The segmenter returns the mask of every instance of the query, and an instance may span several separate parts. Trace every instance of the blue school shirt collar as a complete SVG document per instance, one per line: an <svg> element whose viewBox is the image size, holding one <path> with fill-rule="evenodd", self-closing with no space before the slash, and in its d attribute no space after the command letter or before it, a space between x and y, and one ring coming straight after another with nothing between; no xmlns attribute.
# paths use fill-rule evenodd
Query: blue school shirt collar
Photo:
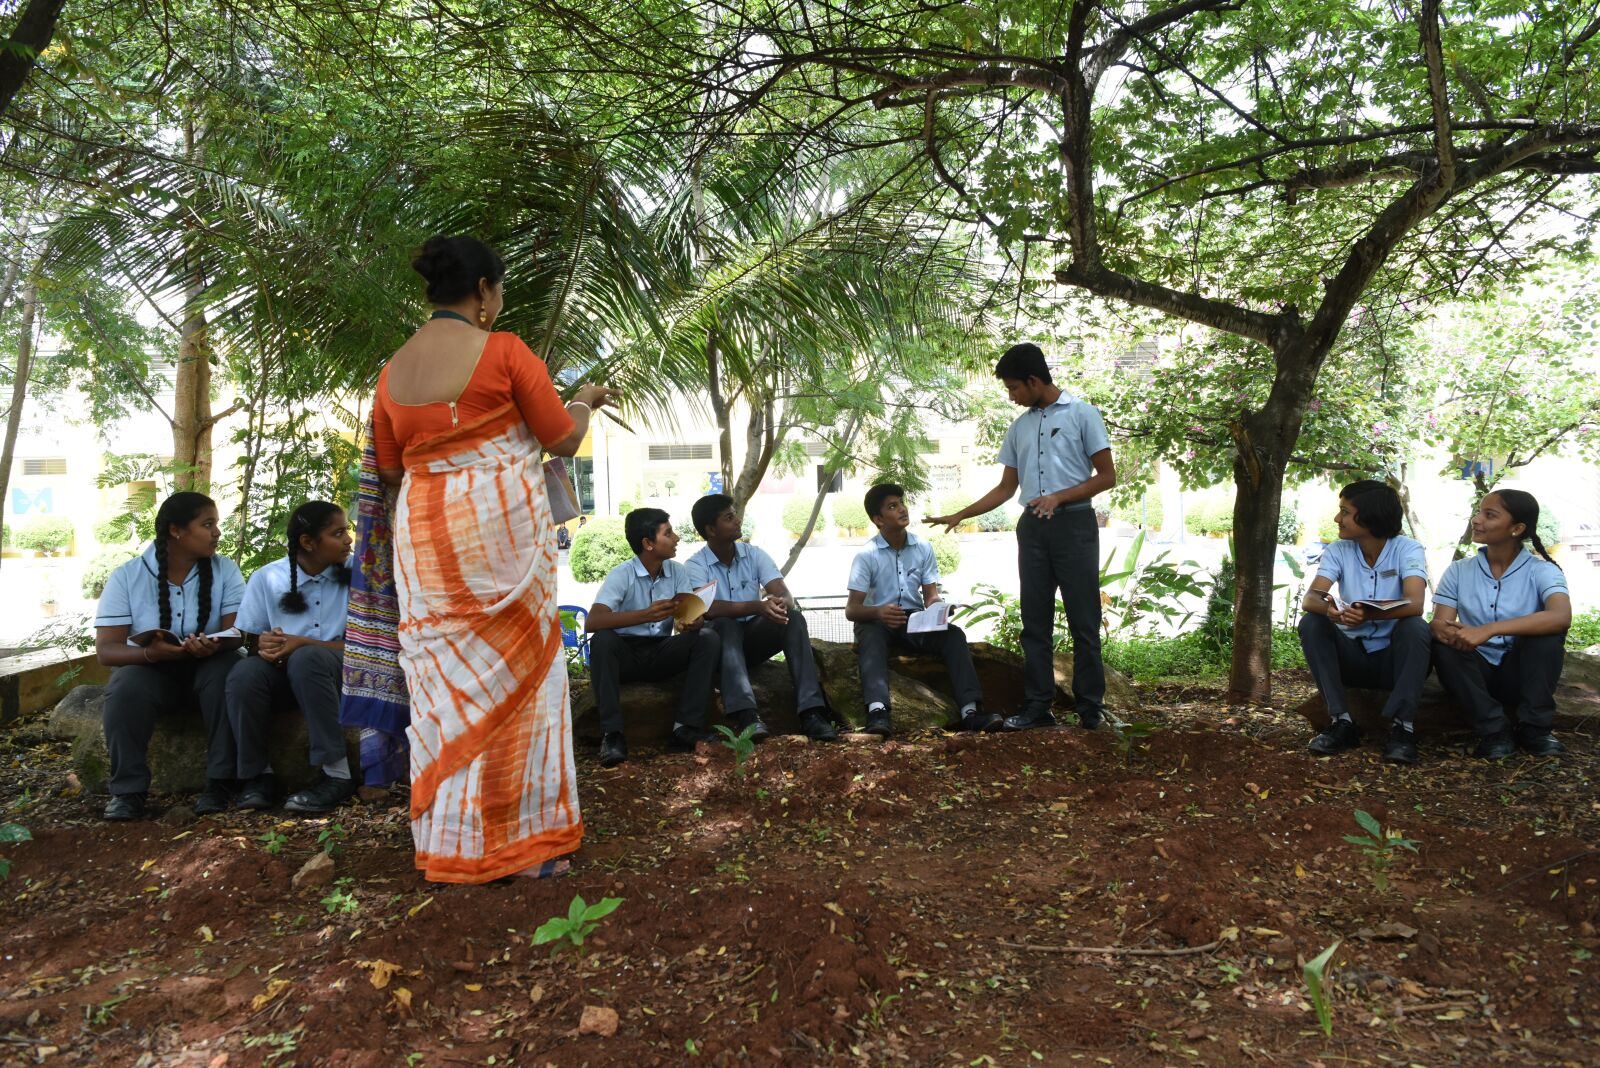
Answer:
<svg viewBox="0 0 1600 1068"><path fill-rule="evenodd" d="M146 548L141 556L148 573L159 580L167 578L159 573L155 549L155 544L153 540ZM181 586L187 586L190 580L196 578L198 570L198 559L191 564L190 570L184 579L182 584L173 584Z"/></svg>
<svg viewBox="0 0 1600 1068"><path fill-rule="evenodd" d="M889 544L881 533L874 536L871 540L871 544L876 548L897 551ZM903 548L907 549L918 543L921 540L913 533L907 531L905 544Z"/></svg>
<svg viewBox="0 0 1600 1068"><path fill-rule="evenodd" d="M667 577L669 568L676 561L669 559L662 560L661 571L658 576L652 577L640 558L636 555L633 559L633 572L636 578L640 578L652 582L658 581L663 578Z"/></svg>
<svg viewBox="0 0 1600 1068"><path fill-rule="evenodd" d="M1525 544L1500 576L1496 577L1491 570L1486 551L1480 551L1474 557L1483 575L1492 582L1504 582L1514 574L1533 561L1534 555Z"/></svg>

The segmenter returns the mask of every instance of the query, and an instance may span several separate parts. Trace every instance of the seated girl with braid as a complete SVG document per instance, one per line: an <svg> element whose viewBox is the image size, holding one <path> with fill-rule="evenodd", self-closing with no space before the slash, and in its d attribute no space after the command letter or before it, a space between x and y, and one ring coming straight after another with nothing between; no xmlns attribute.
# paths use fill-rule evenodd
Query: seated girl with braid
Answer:
<svg viewBox="0 0 1600 1068"><path fill-rule="evenodd" d="M99 662L113 669L105 698L103 725L110 761L108 820L123 821L143 818L151 777L146 755L159 718L171 708L202 714L207 738L206 788L193 803L198 815L219 813L229 806L235 786L236 746L225 708L225 686L230 672L238 662L239 635L230 631L245 588L240 570L232 560L215 555L221 535L217 507L208 497L194 492L179 492L166 499L157 511L153 544L110 574L96 611L96 651Z"/></svg>
<svg viewBox="0 0 1600 1068"><path fill-rule="evenodd" d="M311 500L295 510L287 524L286 556L263 566L251 576L238 617L238 627L250 636L254 652L230 676L227 686L228 715L237 743L238 776L245 783L237 804L242 808L267 809L276 802L276 783L268 752L268 722L278 708L299 707L306 721L311 763L317 770L312 784L285 800L286 810L309 813L328 813L352 796L356 789L339 720L344 636L348 607L352 540L346 512L333 503Z"/></svg>

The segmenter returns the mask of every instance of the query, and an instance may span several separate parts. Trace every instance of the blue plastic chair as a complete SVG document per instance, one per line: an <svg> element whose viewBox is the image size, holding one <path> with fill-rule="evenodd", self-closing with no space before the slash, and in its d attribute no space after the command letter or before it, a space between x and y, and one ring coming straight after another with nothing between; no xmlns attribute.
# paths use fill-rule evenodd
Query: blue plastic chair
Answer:
<svg viewBox="0 0 1600 1068"><path fill-rule="evenodd" d="M563 647L577 649L585 666L589 663L589 637L585 629L587 610L576 605L557 605L561 625ZM569 629L567 613L571 613L572 625Z"/></svg>

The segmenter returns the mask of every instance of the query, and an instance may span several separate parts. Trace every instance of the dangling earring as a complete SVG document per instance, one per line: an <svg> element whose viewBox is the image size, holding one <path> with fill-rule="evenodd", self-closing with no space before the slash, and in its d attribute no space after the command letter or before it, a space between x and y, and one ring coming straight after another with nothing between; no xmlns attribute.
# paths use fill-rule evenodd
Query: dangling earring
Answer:
<svg viewBox="0 0 1600 1068"><path fill-rule="evenodd" d="M480 309L477 318L480 326L487 328L489 321L487 310L485 305L480 305Z"/></svg>

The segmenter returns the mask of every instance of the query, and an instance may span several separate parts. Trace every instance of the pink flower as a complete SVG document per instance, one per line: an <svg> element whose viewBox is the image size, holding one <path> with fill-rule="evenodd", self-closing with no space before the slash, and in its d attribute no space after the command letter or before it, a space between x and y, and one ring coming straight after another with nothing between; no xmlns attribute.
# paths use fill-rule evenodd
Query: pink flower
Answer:
<svg viewBox="0 0 1600 1068"><path fill-rule="evenodd" d="M1313 398L1308 405L1309 411L1314 413L1320 411L1323 405L1322 400Z"/></svg>

